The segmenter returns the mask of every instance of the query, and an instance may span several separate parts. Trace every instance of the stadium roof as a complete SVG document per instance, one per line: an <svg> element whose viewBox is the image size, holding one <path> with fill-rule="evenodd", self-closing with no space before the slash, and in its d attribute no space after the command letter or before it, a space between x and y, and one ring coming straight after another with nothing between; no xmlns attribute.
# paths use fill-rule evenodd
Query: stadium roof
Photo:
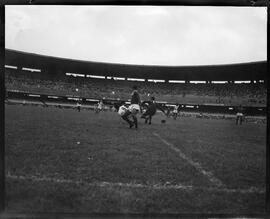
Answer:
<svg viewBox="0 0 270 219"><path fill-rule="evenodd" d="M49 72L57 74L63 74L67 72L105 76L137 78L152 79L175 80L194 80L201 81L210 80L214 81L245 80L265 80L267 76L267 62L265 61L245 63L221 65L197 66L161 66L139 65L120 64L74 60L48 56L7 49L5 51L5 64L7 65L25 67L29 68L40 69L45 72Z"/></svg>

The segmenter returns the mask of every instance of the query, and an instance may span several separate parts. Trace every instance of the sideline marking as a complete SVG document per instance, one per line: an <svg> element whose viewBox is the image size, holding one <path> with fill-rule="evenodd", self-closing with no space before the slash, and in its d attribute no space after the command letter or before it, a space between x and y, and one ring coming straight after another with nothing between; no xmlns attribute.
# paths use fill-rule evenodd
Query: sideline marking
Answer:
<svg viewBox="0 0 270 219"><path fill-rule="evenodd" d="M81 185L93 186L109 188L111 187L132 188L140 188L158 190L169 190L167 189L181 190L188 191L201 190L213 192L237 193L247 194L251 193L251 194L255 193L260 194L265 194L265 189L254 187L238 189L221 188L213 187L204 187L190 186L178 184L179 185L163 184L155 184L151 185L136 183L107 182L88 182L80 180L76 180L64 179L49 177L43 176L39 177L37 176L33 176L11 175L9 172L6 176L6 178L16 180L29 180L37 182L44 182L63 183Z"/></svg>
<svg viewBox="0 0 270 219"><path fill-rule="evenodd" d="M158 134L154 132L153 131L153 135L157 137L165 144L170 147L173 151L177 152L180 157L185 160L191 165L196 168L199 172L206 176L215 186L220 187L225 187L225 186L222 182L222 181L218 179L214 176L212 172L204 170L200 163L196 162L195 162L185 155L179 148L175 147L175 146L164 139Z"/></svg>

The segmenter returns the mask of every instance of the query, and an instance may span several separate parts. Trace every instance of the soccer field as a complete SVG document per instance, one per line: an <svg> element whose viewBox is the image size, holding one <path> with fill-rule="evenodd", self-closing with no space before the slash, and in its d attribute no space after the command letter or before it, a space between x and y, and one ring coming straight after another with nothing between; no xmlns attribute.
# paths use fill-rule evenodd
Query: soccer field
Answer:
<svg viewBox="0 0 270 219"><path fill-rule="evenodd" d="M62 109L51 107L46 108L35 106L5 105L5 116L6 202L8 211L30 212L41 211L61 212L144 213L263 213L265 208L266 142L266 124L245 123L241 126L236 126L233 120L202 119L182 117L175 120L169 118L164 125L160 121L165 118L160 114L153 117L152 125L144 124L143 120L139 119L139 130L129 129L127 124L114 112L102 112L97 114L89 110L76 111L72 109Z"/></svg>

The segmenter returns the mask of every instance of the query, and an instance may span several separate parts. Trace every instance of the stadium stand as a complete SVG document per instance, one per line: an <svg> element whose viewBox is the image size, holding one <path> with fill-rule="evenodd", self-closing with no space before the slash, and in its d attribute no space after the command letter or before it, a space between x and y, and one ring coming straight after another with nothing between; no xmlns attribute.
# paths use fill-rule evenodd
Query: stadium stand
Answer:
<svg viewBox="0 0 270 219"><path fill-rule="evenodd" d="M130 97L131 87L135 84L139 87L139 91L143 100L148 100L150 96L155 96L157 100L171 103L194 104L215 104L253 106L266 106L266 83L262 83L266 80L267 70L267 61L224 65L202 66L148 66L84 61L60 58L6 49L5 52L5 65L14 67L5 67L5 86L7 91L13 90L43 94L70 96L78 96L86 98L106 98L128 100ZM145 81L129 81L126 77L145 79ZM162 80L166 83L161 83L149 82L149 79ZM171 79L186 82L184 83L169 83ZM194 81L203 81L208 83L203 84L197 83L198 84L190 83L188 83ZM255 83L232 83L235 81L249 81ZM224 81L228 83L222 84L209 83L216 81ZM84 77L75 77L74 74L79 74ZM93 78L93 75L107 79ZM114 80L120 77L126 80Z"/></svg>
<svg viewBox="0 0 270 219"><path fill-rule="evenodd" d="M184 103L202 104L204 103L215 104L236 105L240 103L243 105L251 106L256 105L265 106L267 89L264 83L235 84L231 83L221 84L186 84L162 83L131 81L123 81L111 79L101 79L80 77L66 76L55 78L51 78L48 76L41 76L42 74L35 72L28 72L20 70L6 69L6 73L5 82L7 90L16 90L24 92L30 92L44 94L77 96L102 99L102 98L127 99L130 97L130 89L132 85L137 84L142 97L142 99L147 99L151 96L155 96L158 100L162 101Z"/></svg>

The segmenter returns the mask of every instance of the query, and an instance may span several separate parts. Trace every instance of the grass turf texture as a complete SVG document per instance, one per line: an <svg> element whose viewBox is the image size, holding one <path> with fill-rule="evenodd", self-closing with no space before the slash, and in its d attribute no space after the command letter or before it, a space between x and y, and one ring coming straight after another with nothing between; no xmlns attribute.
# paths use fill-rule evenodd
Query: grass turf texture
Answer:
<svg viewBox="0 0 270 219"><path fill-rule="evenodd" d="M116 113L106 112L96 114L92 111L83 110L79 112L71 109L62 109L15 105L6 105L5 125L6 171L13 175L52 177L62 179L81 180L85 182L105 182L140 183L148 185L169 183L173 185L179 184L197 187L193 190L176 190L172 189L156 190L150 188L127 188L111 186L101 187L85 184L75 184L14 179L6 178L7 210L14 211L102 212L131 213L247 213L262 213L264 209L264 194L248 193L227 193L220 191L209 191L202 188L214 186L206 176L182 159L158 138L154 136L153 132L157 133L164 139L173 144L194 161L199 162L205 170L210 171L229 188L246 188L253 187L264 188L265 176L265 152L266 126L262 124L244 123L241 127L235 125L233 121L221 120L211 120L191 118L167 119L166 124L161 124L162 115L154 116L152 125L143 124L144 120L139 120L139 130L130 130L127 124L122 122Z"/></svg>

